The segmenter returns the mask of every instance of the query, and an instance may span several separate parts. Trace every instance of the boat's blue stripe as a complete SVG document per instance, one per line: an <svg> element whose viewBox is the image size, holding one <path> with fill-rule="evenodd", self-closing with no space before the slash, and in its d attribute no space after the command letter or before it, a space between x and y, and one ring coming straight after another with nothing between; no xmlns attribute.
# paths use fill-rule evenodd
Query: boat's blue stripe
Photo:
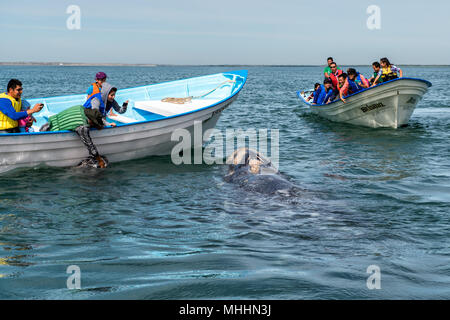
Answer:
<svg viewBox="0 0 450 320"><path fill-rule="evenodd" d="M423 79L406 77L401 77L403 78L398 78L384 82L381 83L373 87L365 88L360 91L357 92L352 94L345 97L346 100L350 97L354 96L371 89L377 88L380 86L393 82L406 79L411 80L415 80L420 81L426 83L428 87L432 87L432 83L428 81ZM326 104L320 104L312 105L311 103L307 102L302 98L301 100L307 105L316 107L317 106L328 106L341 101L342 100L338 99L330 103Z"/></svg>

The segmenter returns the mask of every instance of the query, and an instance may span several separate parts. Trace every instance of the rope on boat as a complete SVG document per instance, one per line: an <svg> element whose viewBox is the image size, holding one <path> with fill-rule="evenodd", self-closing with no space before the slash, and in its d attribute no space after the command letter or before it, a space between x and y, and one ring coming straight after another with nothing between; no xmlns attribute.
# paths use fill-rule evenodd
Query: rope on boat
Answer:
<svg viewBox="0 0 450 320"><path fill-rule="evenodd" d="M202 95L198 96L192 96L181 98L168 97L161 100L163 102L165 102L177 104L182 104L190 102L194 99L202 98L206 96L223 86L224 84L229 83L234 83L237 81L233 80L227 80L223 82L215 88Z"/></svg>

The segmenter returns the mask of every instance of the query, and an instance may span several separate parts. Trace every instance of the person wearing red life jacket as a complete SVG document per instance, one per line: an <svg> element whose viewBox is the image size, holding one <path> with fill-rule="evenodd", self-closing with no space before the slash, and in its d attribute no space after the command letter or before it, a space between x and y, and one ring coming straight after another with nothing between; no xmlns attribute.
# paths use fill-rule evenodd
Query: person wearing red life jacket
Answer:
<svg viewBox="0 0 450 320"><path fill-rule="evenodd" d="M332 86L334 90L338 90L338 76L343 73L337 66L338 65L334 62L332 62L330 66L331 72L330 71L329 77L332 82Z"/></svg>

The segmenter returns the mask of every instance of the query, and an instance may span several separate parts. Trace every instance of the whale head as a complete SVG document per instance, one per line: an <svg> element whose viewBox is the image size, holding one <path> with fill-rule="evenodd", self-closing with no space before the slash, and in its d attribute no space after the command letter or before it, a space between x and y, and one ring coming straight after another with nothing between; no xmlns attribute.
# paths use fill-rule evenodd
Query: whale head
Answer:
<svg viewBox="0 0 450 320"><path fill-rule="evenodd" d="M236 170L245 170L249 173L254 174L278 174L278 169L272 164L270 160L257 151L247 148L239 148L232 153L228 158L226 163L230 165L230 170L229 174L233 174Z"/></svg>

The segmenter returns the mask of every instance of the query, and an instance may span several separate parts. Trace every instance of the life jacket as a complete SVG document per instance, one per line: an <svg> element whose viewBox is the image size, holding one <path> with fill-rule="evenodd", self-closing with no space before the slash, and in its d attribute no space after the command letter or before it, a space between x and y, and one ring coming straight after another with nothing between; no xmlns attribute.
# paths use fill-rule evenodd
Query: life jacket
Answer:
<svg viewBox="0 0 450 320"><path fill-rule="evenodd" d="M320 85L319 89L314 92L314 96L313 103L319 104L318 103L318 101L324 98L326 94L326 90L324 86L325 85Z"/></svg>
<svg viewBox="0 0 450 320"><path fill-rule="evenodd" d="M333 89L338 89L338 76L343 73L342 70L339 69L335 72L337 73L330 73L330 78L332 82Z"/></svg>
<svg viewBox="0 0 450 320"><path fill-rule="evenodd" d="M49 117L49 123L51 132L52 131L73 130L82 125L87 125L88 121L84 111L85 110L84 106L78 105L79 106L74 106L67 109L55 115Z"/></svg>
<svg viewBox="0 0 450 320"><path fill-rule="evenodd" d="M333 89L331 88L328 89L328 92L326 88L324 88L326 87L322 85L321 88L322 89L320 93L316 103L319 104L324 104L326 100L326 99L329 95L329 92L332 92Z"/></svg>
<svg viewBox="0 0 450 320"><path fill-rule="evenodd" d="M397 73L396 73L391 70L391 66L386 67L388 68L382 68L382 73L381 78L383 82L391 80L398 78L398 77Z"/></svg>
<svg viewBox="0 0 450 320"><path fill-rule="evenodd" d="M348 79L349 89L350 94L352 94L357 92L363 89L362 88L356 81L355 81Z"/></svg>
<svg viewBox="0 0 450 320"><path fill-rule="evenodd" d="M0 111L0 130L3 130L10 129L18 127L18 121L15 121L10 118L4 114ZM17 100L10 96L5 93L1 93L0 95L0 99L9 99L11 102L13 107L16 112L20 112L22 106L21 99Z"/></svg>
<svg viewBox="0 0 450 320"><path fill-rule="evenodd" d="M363 84L367 87L371 86L370 85L369 81L363 76L359 73L357 75L356 82L359 84Z"/></svg>
<svg viewBox="0 0 450 320"><path fill-rule="evenodd" d="M326 93L326 95L321 103L322 104L328 103L327 102L328 100L333 101L336 97L338 93L337 89L335 89L331 87L331 89L330 87Z"/></svg>
<svg viewBox="0 0 450 320"><path fill-rule="evenodd" d="M89 95L87 96L87 100L88 99L94 95L101 92L101 89L96 82L95 82L91 84L93 88L93 92Z"/></svg>
<svg viewBox="0 0 450 320"><path fill-rule="evenodd" d="M363 83L367 85L368 87L367 81L365 78L363 79L359 73L357 73L357 77L356 77L355 81L348 79L350 93L355 93L360 91L365 88L361 85Z"/></svg>
<svg viewBox="0 0 450 320"><path fill-rule="evenodd" d="M88 109L91 109L92 107L92 103L91 105L92 99L96 98L100 101L100 105L99 110L103 115L105 111L105 105L102 99L101 94L100 92L94 95L90 96L84 104L83 106Z"/></svg>
<svg viewBox="0 0 450 320"><path fill-rule="evenodd" d="M343 96L347 96L348 94L348 89L343 89L345 86L345 82L349 80L348 79L347 77L342 87L341 87L338 82L338 90L340 93L341 91Z"/></svg>

